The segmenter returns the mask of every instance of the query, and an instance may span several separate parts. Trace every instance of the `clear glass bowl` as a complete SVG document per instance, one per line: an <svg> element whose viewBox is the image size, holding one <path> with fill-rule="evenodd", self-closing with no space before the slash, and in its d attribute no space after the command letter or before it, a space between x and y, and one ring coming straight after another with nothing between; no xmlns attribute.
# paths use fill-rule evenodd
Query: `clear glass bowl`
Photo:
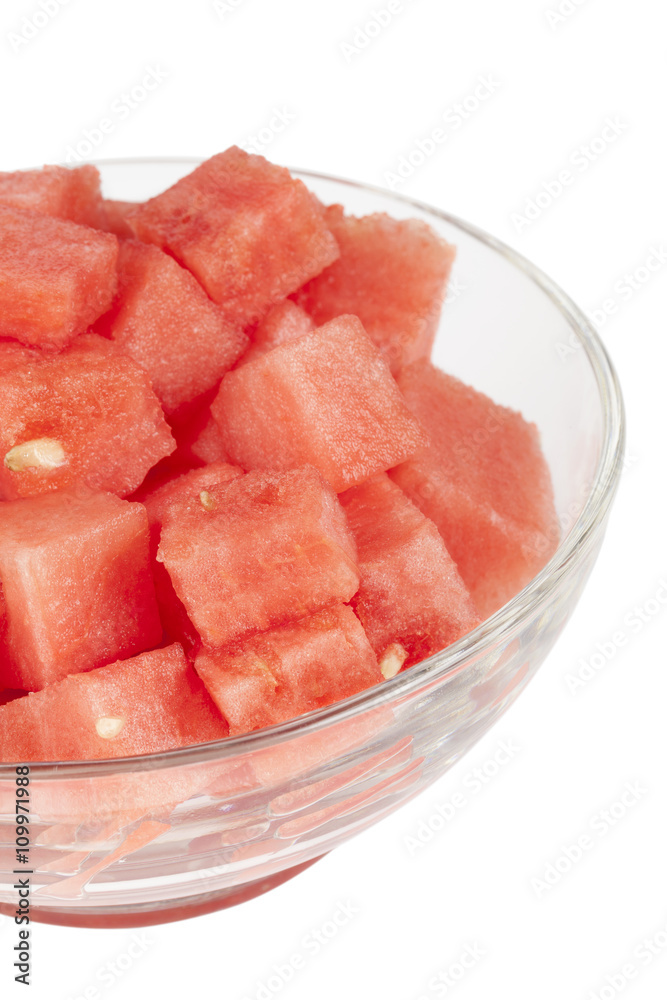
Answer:
<svg viewBox="0 0 667 1000"><path fill-rule="evenodd" d="M560 289L521 256L469 224L401 196L325 176L301 173L303 179L325 203L338 201L355 214L385 211L396 217L419 216L459 249L434 352L434 362L537 423L552 473L563 538L555 555L538 576L500 611L454 645L387 682L332 707L250 735L176 751L124 760L30 765L32 918L55 923L88 926L130 926L176 919L231 905L270 889L423 791L475 744L516 699L544 659L573 610L598 553L622 465L624 429L622 403L616 377L603 346L585 316ZM158 192L192 169L197 160L112 161L100 165L106 194L116 199L141 200ZM0 910L15 912L15 773L10 764L0 766Z"/></svg>

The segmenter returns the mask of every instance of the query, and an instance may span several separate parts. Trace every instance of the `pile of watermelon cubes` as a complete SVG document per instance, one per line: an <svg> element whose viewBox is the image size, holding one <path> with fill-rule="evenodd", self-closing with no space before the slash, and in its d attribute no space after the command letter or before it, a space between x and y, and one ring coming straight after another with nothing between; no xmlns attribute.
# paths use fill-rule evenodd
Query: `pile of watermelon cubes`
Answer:
<svg viewBox="0 0 667 1000"><path fill-rule="evenodd" d="M352 218L339 205L325 206L286 170L234 147L206 161L165 192L139 205L103 199L93 165L0 174L0 759L7 761L101 759L150 753L234 736L287 720L378 685L459 639L514 596L553 555L559 536L550 477L534 425L432 365L429 359L455 250L420 220L397 221L383 214Z"/></svg>

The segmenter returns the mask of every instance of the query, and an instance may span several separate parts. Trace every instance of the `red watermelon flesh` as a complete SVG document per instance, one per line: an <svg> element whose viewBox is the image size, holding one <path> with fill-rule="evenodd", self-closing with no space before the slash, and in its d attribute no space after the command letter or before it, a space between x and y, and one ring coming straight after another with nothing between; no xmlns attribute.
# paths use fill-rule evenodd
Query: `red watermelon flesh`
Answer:
<svg viewBox="0 0 667 1000"><path fill-rule="evenodd" d="M342 494L340 498L357 543L361 583L352 603L364 627L385 676L389 676L420 661L451 644L480 623L481 619L436 527L386 475L382 474Z"/></svg>
<svg viewBox="0 0 667 1000"><path fill-rule="evenodd" d="M159 248L133 241L121 241L118 258L119 287L117 299L110 314L102 319L100 329L109 330L112 339L148 372L155 392L168 414L212 388L245 350L248 340L241 328L227 320L221 308L212 302L192 275Z"/></svg>
<svg viewBox="0 0 667 1000"><path fill-rule="evenodd" d="M293 292L338 257L337 243L324 224L321 210L302 182L291 177L287 170L269 163L264 157L249 154L235 146L210 158L163 193L151 199L128 214L128 221L138 238L167 250L194 274L214 301L224 305L229 315L246 324L261 318L270 306Z"/></svg>
<svg viewBox="0 0 667 1000"><path fill-rule="evenodd" d="M61 219L0 205L0 336L15 338L23 343L49 349L62 349L78 334L82 333L111 305L116 288L116 265L118 242L115 236Z"/></svg>
<svg viewBox="0 0 667 1000"><path fill-rule="evenodd" d="M211 410L221 429L224 445L232 461L247 469L286 469L308 463L317 468L338 493L405 460L427 441L421 426L410 413L381 354L366 335L361 323L355 316L342 316L313 332L281 346L225 375Z"/></svg>
<svg viewBox="0 0 667 1000"><path fill-rule="evenodd" d="M103 199L103 210L104 216L103 221L99 228L111 233L122 239L129 239L135 236L127 220L128 213L137 207L138 203L119 200L107 199Z"/></svg>
<svg viewBox="0 0 667 1000"><path fill-rule="evenodd" d="M242 364L262 355L277 346L295 339L314 330L314 324L310 316L302 309L290 300L286 299L272 307L258 325L252 337L251 346L242 358Z"/></svg>
<svg viewBox="0 0 667 1000"><path fill-rule="evenodd" d="M305 467L278 474L254 472L219 485L212 485L199 496L185 496L180 504L173 504L163 518L158 560L164 563L175 589L205 645L220 647L258 631L264 631L318 610L331 603L349 600L358 587L355 544L336 496L313 467Z"/></svg>
<svg viewBox="0 0 667 1000"><path fill-rule="evenodd" d="M105 216L100 188L100 177L98 169L90 164L76 167L46 166L39 170L24 170L0 174L0 204L15 208L64 219L94 228L102 228Z"/></svg>
<svg viewBox="0 0 667 1000"><path fill-rule="evenodd" d="M27 364L19 365L20 355L12 345L0 343L0 457L0 498L11 499L66 488L77 483L127 496L143 481L148 470L161 458L173 452L175 444L147 375L130 357L122 356L112 343L92 334L79 337L69 349L58 355L31 354Z"/></svg>
<svg viewBox="0 0 667 1000"><path fill-rule="evenodd" d="M340 246L340 258L309 282L296 296L296 300L313 318L318 326L342 314L358 315L372 341L380 348L394 373L410 362L430 356L456 248L443 241L426 223L416 219L397 220L380 213L359 218L345 215L341 205L326 208L324 219Z"/></svg>
<svg viewBox="0 0 667 1000"><path fill-rule="evenodd" d="M202 649L195 660L195 668L230 727L231 736L281 722L348 697L382 680L375 656L358 618L348 606L337 604L293 623L252 637L240 645L219 650Z"/></svg>
<svg viewBox="0 0 667 1000"><path fill-rule="evenodd" d="M427 363L416 363L399 374L399 385L410 408L427 429L433 444L391 472L391 476L426 516L435 522L461 575L483 617L489 617L523 588L554 554L560 535L549 471L540 444L536 426L525 421L520 414L494 403L491 399Z"/></svg>
<svg viewBox="0 0 667 1000"><path fill-rule="evenodd" d="M157 752L225 738L229 729L177 643L85 673L72 675L39 692L0 708L0 760L6 761L107 759Z"/></svg>
<svg viewBox="0 0 667 1000"><path fill-rule="evenodd" d="M2 641L5 664L1 685L36 691L72 673L88 670L147 649L159 642L162 634L150 568L148 519L144 508L107 493L60 492L0 504L0 569L5 625Z"/></svg>
<svg viewBox="0 0 667 1000"><path fill-rule="evenodd" d="M184 502L202 503L201 496L211 488L221 485L244 474L240 468L222 463L215 463L202 468L193 470L166 483L144 496L142 501L147 511L151 534L151 556L155 591L165 632L172 640L180 642L188 652L199 642L199 636L174 588L168 572L163 563L156 560L162 522L173 507L177 511Z"/></svg>

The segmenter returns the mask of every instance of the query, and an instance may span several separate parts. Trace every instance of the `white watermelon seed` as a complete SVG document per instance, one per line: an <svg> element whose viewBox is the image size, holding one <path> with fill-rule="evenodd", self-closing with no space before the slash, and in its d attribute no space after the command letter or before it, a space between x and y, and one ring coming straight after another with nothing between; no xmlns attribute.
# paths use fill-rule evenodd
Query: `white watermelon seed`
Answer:
<svg viewBox="0 0 667 1000"><path fill-rule="evenodd" d="M40 438L28 441L14 447L7 452L4 459L4 464L10 471L18 472L28 469L52 470L65 464L66 458L65 452L60 442L50 438Z"/></svg>
<svg viewBox="0 0 667 1000"><path fill-rule="evenodd" d="M202 491L199 495L200 501L202 506L205 510L210 512L216 509L216 500L212 497L208 491Z"/></svg>
<svg viewBox="0 0 667 1000"><path fill-rule="evenodd" d="M95 727L99 736L104 739L112 739L119 735L125 724L125 720L121 718L107 717L101 717L96 720Z"/></svg>
<svg viewBox="0 0 667 1000"><path fill-rule="evenodd" d="M389 645L385 651L379 663L380 669L382 674L385 679L389 679L397 675L407 658L408 654L404 647L399 643L396 642Z"/></svg>

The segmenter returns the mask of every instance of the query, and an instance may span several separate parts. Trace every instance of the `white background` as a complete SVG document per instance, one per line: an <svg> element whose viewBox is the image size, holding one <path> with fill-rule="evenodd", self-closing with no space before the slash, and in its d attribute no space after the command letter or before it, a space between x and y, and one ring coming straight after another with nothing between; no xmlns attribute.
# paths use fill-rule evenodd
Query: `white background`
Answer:
<svg viewBox="0 0 667 1000"><path fill-rule="evenodd" d="M97 985L100 997L256 998L260 985L299 952L307 963L276 995L292 1000L480 998L657 1000L667 995L667 834L665 641L667 561L665 538L665 401L667 252L653 273L640 269L653 250L667 250L664 11L657 0L404 0L390 22L362 49L356 29L388 2L272 0L181 0L68 0L28 42L16 38L40 9L37 0L4 0L0 13L0 170L59 161L107 116L113 124L91 158L211 154L267 128L277 108L291 121L262 150L276 161L383 185L416 144L444 122L447 139L399 189L469 219L518 248L560 283L586 310L599 310L606 299L617 310L599 325L620 373L629 414L628 461L603 553L570 625L526 692L474 751L422 796L279 889L233 910L143 931L144 950L120 979L107 966L128 952L134 933L34 926L33 999L65 1000ZM458 791L467 803L424 847L410 853L405 841ZM553 887L540 891L536 881L584 833L594 844ZM514 217L565 168L574 180L527 226ZM303 937L333 917L341 903L357 911L316 956ZM471 789L470 771L491 761L502 739L520 748L478 793ZM10 979L14 929L7 919L0 928L0 995L25 995ZM593 679L573 694L565 679L599 650L608 651ZM152 69L161 81L144 101L122 113L123 96ZM618 802L628 781L638 787L634 802L607 833L600 812ZM584 150L610 118L618 134L586 167ZM468 946L478 957L455 986L447 987L445 978ZM625 647L608 656L618 629L631 635ZM483 101L472 99L482 77L493 92ZM644 605L653 611L639 627L627 624ZM464 122L453 108L465 100L472 113ZM631 981L618 971L629 962L636 972ZM639 269L635 290L623 278Z"/></svg>

